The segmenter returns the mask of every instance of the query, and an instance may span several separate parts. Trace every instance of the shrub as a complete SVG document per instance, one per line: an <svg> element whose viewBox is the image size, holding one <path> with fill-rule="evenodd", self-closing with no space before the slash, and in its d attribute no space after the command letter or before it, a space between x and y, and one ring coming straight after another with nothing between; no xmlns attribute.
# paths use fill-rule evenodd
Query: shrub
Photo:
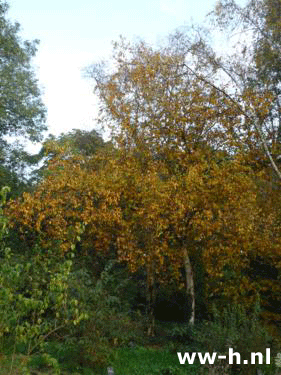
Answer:
<svg viewBox="0 0 281 375"><path fill-rule="evenodd" d="M194 338L199 345L201 350L212 353L216 352L221 354L228 355L228 350L231 346L235 352L241 353L241 361L248 359L248 365L232 365L231 369L233 373L246 374L255 374L258 364L254 365L250 364L250 352L259 352L265 354L266 347L272 349L271 357L273 358L274 352L274 343L271 336L270 336L259 318L260 313L258 304L252 312L247 312L242 305L230 305L221 312L214 308L213 313L214 318L213 321L205 322L199 326L195 327L193 331ZM226 359L224 368L220 371L226 371L227 363ZM266 366L263 364L262 368L266 371Z"/></svg>
<svg viewBox="0 0 281 375"><path fill-rule="evenodd" d="M79 326L72 328L66 345L71 345L70 352L74 348L78 349L80 361L81 365L93 365L102 367L112 358L114 350L117 346L124 346L128 345L130 341L135 341L136 335L141 333L140 325L131 319L129 307L125 302L120 300L121 289L125 288L128 281L127 279L121 280L117 279L114 268L116 261L109 261L105 267L99 278L95 280L86 268L77 269L71 276L70 285L72 292L80 302L89 319L83 321Z"/></svg>
<svg viewBox="0 0 281 375"><path fill-rule="evenodd" d="M15 256L9 249L5 249L3 256L0 262L0 279L1 287L0 292L1 318L0 335L5 337L7 333L12 336L17 344L26 344L26 351L29 356L37 348L53 333L71 324L76 325L87 316L79 310L78 301L70 296L68 280L72 264L72 260L66 260L60 264L55 264L42 256L40 254L31 259L20 258Z"/></svg>
<svg viewBox="0 0 281 375"><path fill-rule="evenodd" d="M4 188L0 194L0 307L0 349L8 354L17 350L28 356L37 351L43 352L45 341L56 332L72 325L78 325L81 320L87 318L86 314L80 309L79 301L70 295L69 282L73 262L71 253L69 259L61 259L60 263L56 258L42 252L38 246L33 249L32 254L24 255L14 254L5 244L5 237L7 233L7 227L8 219L4 216L2 208L5 202L5 197L8 189ZM49 356L47 356L49 363L55 364L55 360L51 361Z"/></svg>

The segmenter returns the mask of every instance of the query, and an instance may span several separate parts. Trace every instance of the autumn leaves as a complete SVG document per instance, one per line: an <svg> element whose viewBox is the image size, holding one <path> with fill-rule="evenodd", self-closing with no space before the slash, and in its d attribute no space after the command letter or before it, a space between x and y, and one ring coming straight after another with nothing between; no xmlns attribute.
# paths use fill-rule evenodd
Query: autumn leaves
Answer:
<svg viewBox="0 0 281 375"><path fill-rule="evenodd" d="M84 253L98 253L104 257L113 252L117 259L128 264L131 270L145 269L147 277L147 300L153 306L156 283L165 283L172 279L177 281L180 288L184 284L191 303L190 323L194 323L196 303L195 270L196 262L200 262L209 281L205 285L206 305L214 299L225 301L241 300L247 306L253 305L262 289L261 282L251 276L252 260L262 255L264 262L271 262L281 244L278 235L270 242L270 227L265 234L265 218L270 212L272 225L276 225L276 213L262 195L262 189L268 190L270 184L266 176L268 170L259 168L258 173L251 165L257 161L251 155L261 154L258 134L246 127L247 120L227 96L192 74L186 68L184 54L163 50L154 50L142 43L129 46L115 44L114 71L107 75L101 66L96 66L91 73L96 80L96 87L101 103L100 121L111 127L113 147L105 146L91 155L80 154L60 145L49 161L44 176L32 194L26 192L22 198L10 204L8 210L14 224L20 228L23 239L29 247L39 241L44 248L55 247L61 256L70 249L82 224L84 229L79 241ZM250 97L251 104L263 115L267 114L268 103L256 97ZM268 281L268 288L274 285Z"/></svg>

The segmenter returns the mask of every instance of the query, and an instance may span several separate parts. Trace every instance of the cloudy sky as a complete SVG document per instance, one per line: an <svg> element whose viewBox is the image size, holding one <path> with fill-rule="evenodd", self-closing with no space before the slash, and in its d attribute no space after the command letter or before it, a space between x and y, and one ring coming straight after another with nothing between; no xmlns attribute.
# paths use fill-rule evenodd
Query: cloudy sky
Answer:
<svg viewBox="0 0 281 375"><path fill-rule="evenodd" d="M49 133L57 135L75 128L91 130L95 125L95 118L97 114L96 100L92 92L91 83L82 77L81 69L96 61L108 56L112 47L111 42L122 35L130 39L140 37L149 42L155 42L165 36L176 28L187 23L192 19L197 22L202 22L205 16L214 6L216 0L143 0L139 1L127 0L21 0L8 0L10 7L8 18L19 22L22 28L21 35L25 40L39 39L40 43L37 55L34 61L40 85L43 91L43 98L48 110L48 121Z"/></svg>

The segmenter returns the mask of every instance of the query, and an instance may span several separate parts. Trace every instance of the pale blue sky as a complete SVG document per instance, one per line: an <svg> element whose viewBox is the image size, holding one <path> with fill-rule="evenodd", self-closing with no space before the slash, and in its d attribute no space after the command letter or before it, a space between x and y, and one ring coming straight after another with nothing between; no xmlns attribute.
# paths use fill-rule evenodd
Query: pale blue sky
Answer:
<svg viewBox="0 0 281 375"><path fill-rule="evenodd" d="M10 7L8 18L18 21L22 27L21 36L26 39L39 39L40 43L37 56L34 60L34 64L37 68L37 75L44 92L43 98L48 110L48 120L49 132L57 135L62 132L67 132L74 128L92 129L95 123L94 119L97 115L96 99L92 93L91 84L81 77L81 69L89 64L105 57L111 52L111 40L117 40L120 34L130 39L140 37L150 42L154 42L170 33L176 28L188 23L192 19L197 22L202 22L205 15L215 6L215 0L144 0L140 1L118 0L19 0L8 0Z"/></svg>

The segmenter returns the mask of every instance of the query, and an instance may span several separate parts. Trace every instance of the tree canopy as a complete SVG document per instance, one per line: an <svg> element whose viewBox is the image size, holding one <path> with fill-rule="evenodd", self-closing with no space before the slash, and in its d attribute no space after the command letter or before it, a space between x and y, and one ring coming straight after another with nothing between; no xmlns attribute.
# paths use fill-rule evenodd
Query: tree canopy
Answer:
<svg viewBox="0 0 281 375"><path fill-rule="evenodd" d="M25 154L21 148L21 141L25 138L33 142L37 142L42 140L44 130L46 130L45 120L46 110L41 99L41 94L36 76L31 65L31 61L37 50L38 40L30 41L23 41L19 35L20 27L19 23L12 23L7 19L8 3L0 1L0 6L0 155L3 168L7 168L0 177L2 184L11 182L11 180L5 181L5 174L20 174L22 165L26 162Z"/></svg>

